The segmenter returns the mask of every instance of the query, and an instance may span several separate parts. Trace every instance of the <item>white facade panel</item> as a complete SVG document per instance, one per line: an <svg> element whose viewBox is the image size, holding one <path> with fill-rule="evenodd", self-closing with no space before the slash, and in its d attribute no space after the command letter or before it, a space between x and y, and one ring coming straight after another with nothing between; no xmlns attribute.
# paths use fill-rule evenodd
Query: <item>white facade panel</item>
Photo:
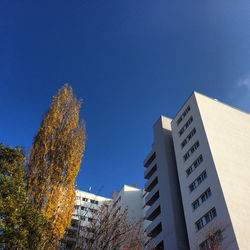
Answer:
<svg viewBox="0 0 250 250"><path fill-rule="evenodd" d="M175 118L172 123L172 129L178 173L189 240L191 249L198 247L208 236L208 233L220 229L226 229L223 233L224 238L222 242L227 249L248 249L250 243L248 239L250 220L250 199L245 199L249 196L250 188L248 178L250 174L250 115L235 109L229 106L195 92L191 96L184 105ZM214 208L216 209L216 215L212 220L209 216L203 217ZM183 133L179 133L192 116L192 121ZM208 188L210 190L208 199L200 198ZM204 225L201 229L197 227L196 223L201 219ZM199 200L199 201L194 209L193 202ZM192 147L197 141L199 146L194 148ZM183 118L183 115L188 108L188 111ZM195 134L191 132L195 129Z"/></svg>

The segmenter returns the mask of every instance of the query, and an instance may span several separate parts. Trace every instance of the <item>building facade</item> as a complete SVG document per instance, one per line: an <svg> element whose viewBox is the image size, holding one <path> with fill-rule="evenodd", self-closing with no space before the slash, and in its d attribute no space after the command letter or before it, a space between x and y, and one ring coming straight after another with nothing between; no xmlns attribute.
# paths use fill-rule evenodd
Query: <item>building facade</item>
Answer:
<svg viewBox="0 0 250 250"><path fill-rule="evenodd" d="M154 141L151 152L148 155L144 161L144 166L146 169L144 173L144 177L147 181L145 184L144 188L147 193L145 197L145 205L147 209L145 218L151 222L145 230L155 243L156 249L172 249L170 250L184 249L188 249L188 243L186 229L181 197L178 177L173 144L171 126L171 120L165 117L161 116L155 124L154 127Z"/></svg>
<svg viewBox="0 0 250 250"><path fill-rule="evenodd" d="M121 207L123 209L128 209L128 216L131 220L135 220L140 221L138 220L143 219L143 208L144 204L143 199L143 190L138 188L126 185L124 185L121 189L116 195L115 199L114 200L114 205L117 206Z"/></svg>
<svg viewBox="0 0 250 250"><path fill-rule="evenodd" d="M181 197L181 201L177 205L184 213L185 229L188 235L189 249L211 249L213 243L221 244L222 249L250 249L250 239L246 236L250 235L250 184L249 180L250 174L250 115L227 105L198 93L194 92L188 99L173 120L161 116L154 126L154 139L153 150L146 159L145 165L149 167L145 172L145 178L150 180L145 185L145 189L149 192L147 202L151 196L161 197L163 192L168 192L167 196L171 197L172 191L177 197ZM175 150L169 151L162 145L164 153L160 154L154 145L161 140L166 141L166 135L161 134L160 139L155 135L166 128L173 141L168 144L173 146ZM160 201L161 210L158 221L163 219L168 222L168 217L163 215L163 203L170 204L168 200ZM164 158L174 158L175 164L156 164ZM175 178L169 178L168 174L163 175L161 171L170 172L174 169L178 170L173 174ZM148 188L158 177L158 188ZM175 229L172 223L165 225L166 230L171 228ZM170 247L164 242L164 249L174 249ZM172 214L171 209L165 208L166 213ZM148 163L153 156L155 163ZM167 233L166 242L171 240ZM152 221L154 227L157 216ZM181 249L176 243L175 249ZM153 167L156 171L151 176ZM149 202L152 206L156 207L153 202ZM163 185L159 185L161 178ZM216 236L212 240L211 235ZM162 233L164 228L162 223Z"/></svg>
<svg viewBox="0 0 250 250"><path fill-rule="evenodd" d="M137 224L142 226L142 231L150 223L146 220L144 220L145 213L144 200L144 190L132 186L124 185L113 200L108 198L96 195L89 192L82 191L76 190L75 206L75 210L72 215L71 226L67 228L63 241L62 239L61 249L77 249L80 245L82 250L84 243L84 237L85 237L91 234L91 221L96 218L95 214L97 213L101 205L108 202L112 201L112 208L118 207L123 210L127 209L128 214L126 216L126 220L131 223L136 225ZM90 234L85 232L89 230ZM142 224L139 224L141 220Z"/></svg>
<svg viewBox="0 0 250 250"><path fill-rule="evenodd" d="M77 248L79 244L83 244L82 239L84 233L85 235L86 229L86 228L93 218L96 212L97 213L100 206L106 202L112 201L111 200L111 199L80 190L76 190L75 206L75 210L73 214L72 215L71 226L67 229L63 241L62 239L61 249L77 249Z"/></svg>

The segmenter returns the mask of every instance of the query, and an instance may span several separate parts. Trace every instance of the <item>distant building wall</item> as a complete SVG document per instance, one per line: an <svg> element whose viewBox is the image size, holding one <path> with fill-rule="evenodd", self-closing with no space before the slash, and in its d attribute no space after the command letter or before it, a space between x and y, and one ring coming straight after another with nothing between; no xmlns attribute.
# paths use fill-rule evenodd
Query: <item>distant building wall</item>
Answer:
<svg viewBox="0 0 250 250"><path fill-rule="evenodd" d="M73 249L77 247L79 243L83 244L80 240L82 235L83 229L83 227L87 226L87 225L89 221L93 217L93 213L96 213L101 205L106 202L111 201L111 199L80 190L76 190L75 206L75 210L72 216L71 226L67 229L63 240L62 241L62 245L61 249Z"/></svg>

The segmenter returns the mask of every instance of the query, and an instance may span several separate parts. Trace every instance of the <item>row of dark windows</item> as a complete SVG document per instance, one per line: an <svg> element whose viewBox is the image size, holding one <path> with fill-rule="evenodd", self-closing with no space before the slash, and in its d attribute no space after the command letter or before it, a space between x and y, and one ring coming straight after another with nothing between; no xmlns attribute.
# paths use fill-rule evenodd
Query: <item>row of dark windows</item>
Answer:
<svg viewBox="0 0 250 250"><path fill-rule="evenodd" d="M212 208L211 210L204 215L195 223L197 231L204 227L207 224L217 216L217 213L215 208Z"/></svg>
<svg viewBox="0 0 250 250"><path fill-rule="evenodd" d="M196 133L196 130L195 127L183 141L181 144L182 148L186 147L185 146L191 139Z"/></svg>
<svg viewBox="0 0 250 250"><path fill-rule="evenodd" d="M200 195L200 197L195 200L192 204L192 206L194 210L196 209L203 203L212 195L211 190L209 187L207 190Z"/></svg>
<svg viewBox="0 0 250 250"><path fill-rule="evenodd" d="M78 220L85 221L89 221L90 222L94 220L94 219L89 217L78 215L80 214L72 214L72 216L77 217L80 219Z"/></svg>
<svg viewBox="0 0 250 250"><path fill-rule="evenodd" d="M189 127L193 120L193 119L192 115L185 124L180 130L179 132L179 136L181 136L188 127Z"/></svg>
<svg viewBox="0 0 250 250"><path fill-rule="evenodd" d="M200 144L199 145L199 141L196 141L194 144L187 152L183 157L184 161L188 161L187 160L198 148Z"/></svg>
<svg viewBox="0 0 250 250"><path fill-rule="evenodd" d="M188 176L203 162L203 158L202 153L191 165L186 171L187 176Z"/></svg>
<svg viewBox="0 0 250 250"><path fill-rule="evenodd" d="M81 200L82 198L82 201L89 202L93 204L94 204L98 205L98 201L90 199L84 197L76 196L76 200Z"/></svg>
<svg viewBox="0 0 250 250"><path fill-rule="evenodd" d="M185 117L190 110L190 106L188 106L184 111L177 121L177 124L178 126Z"/></svg>
<svg viewBox="0 0 250 250"><path fill-rule="evenodd" d="M207 178L207 174L206 171L203 171L202 174L197 177L194 182L189 185L189 188L191 192L198 186Z"/></svg>
<svg viewBox="0 0 250 250"><path fill-rule="evenodd" d="M77 205L75 205L75 209L77 210L81 209L80 210L84 211L88 211L92 213L97 213L98 210L96 209L91 208L83 206Z"/></svg>

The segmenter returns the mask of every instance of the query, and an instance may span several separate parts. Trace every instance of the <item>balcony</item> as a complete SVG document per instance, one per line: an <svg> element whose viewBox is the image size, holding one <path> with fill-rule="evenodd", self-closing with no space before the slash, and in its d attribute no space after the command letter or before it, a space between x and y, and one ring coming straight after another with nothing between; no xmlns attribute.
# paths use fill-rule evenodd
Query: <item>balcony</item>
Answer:
<svg viewBox="0 0 250 250"><path fill-rule="evenodd" d="M159 191L158 191L156 192L155 192L153 196L148 200L147 199L147 203L145 199L145 204L149 206L152 206L159 198Z"/></svg>
<svg viewBox="0 0 250 250"><path fill-rule="evenodd" d="M145 183L145 190L146 192L150 192L158 183L158 177L155 177L152 182L150 179L149 181Z"/></svg>
<svg viewBox="0 0 250 250"><path fill-rule="evenodd" d="M162 226L161 221L150 233L149 235L154 239L155 238L162 232Z"/></svg>
<svg viewBox="0 0 250 250"><path fill-rule="evenodd" d="M159 205L160 207L160 200L157 200L152 206L148 208L145 214L145 217L148 219L146 220L150 220L146 217L149 217L154 211Z"/></svg>
<svg viewBox="0 0 250 250"><path fill-rule="evenodd" d="M154 243L158 245L156 245L155 250L164 250L164 245L163 241L164 240L160 241L161 242L157 244L158 243Z"/></svg>
<svg viewBox="0 0 250 250"><path fill-rule="evenodd" d="M146 205L150 205L150 204L152 205L154 203L154 199L158 199L157 198L157 196L156 192L159 191L158 188L157 184L150 192L151 193L147 193L147 195L145 197L145 203ZM155 196L153 200L151 200L155 194L156 194L156 198Z"/></svg>
<svg viewBox="0 0 250 250"><path fill-rule="evenodd" d="M156 153L154 152L152 153L150 153L146 158L144 162L144 167L148 168L153 161L156 157Z"/></svg>
<svg viewBox="0 0 250 250"><path fill-rule="evenodd" d="M148 179L154 174L157 169L157 164L151 164L151 166L146 169L144 173L144 179Z"/></svg>
<svg viewBox="0 0 250 250"><path fill-rule="evenodd" d="M146 219L150 221L153 221L161 212L161 210L160 205L156 204L158 205L156 209L154 205L154 208L152 206L151 208L147 210L146 215ZM153 209L151 209L152 207Z"/></svg>
<svg viewBox="0 0 250 250"><path fill-rule="evenodd" d="M161 215L159 216L157 216L148 226L145 231L146 231L147 235L148 235L150 236L152 231L159 225L157 224L161 224L161 219L162 219Z"/></svg>

